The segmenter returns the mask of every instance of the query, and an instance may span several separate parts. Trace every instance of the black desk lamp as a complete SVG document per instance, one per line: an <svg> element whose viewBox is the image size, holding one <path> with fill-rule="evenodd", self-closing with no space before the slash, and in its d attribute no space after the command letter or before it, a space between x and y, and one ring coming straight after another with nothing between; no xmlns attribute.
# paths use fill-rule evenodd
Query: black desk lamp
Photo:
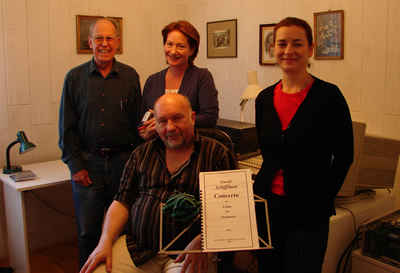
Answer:
<svg viewBox="0 0 400 273"><path fill-rule="evenodd" d="M17 140L14 141L8 145L6 153L6 165L3 170L4 175L5 174L10 174L16 172L22 171L22 167L20 166L11 166L10 161L10 151L11 147L20 142L20 146L19 153L22 154L31 150L37 146L30 142L29 142L24 132L25 131L18 131L17 134Z"/></svg>

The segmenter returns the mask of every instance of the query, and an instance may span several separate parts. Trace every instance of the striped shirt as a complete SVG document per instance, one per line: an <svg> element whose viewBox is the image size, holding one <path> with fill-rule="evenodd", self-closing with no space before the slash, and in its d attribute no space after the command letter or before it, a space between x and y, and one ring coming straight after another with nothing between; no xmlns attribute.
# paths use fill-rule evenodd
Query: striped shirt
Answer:
<svg viewBox="0 0 400 273"><path fill-rule="evenodd" d="M182 165L173 175L168 171L165 160L165 146L159 138L154 139L139 146L132 154L125 167L121 180L121 185L115 199L130 209L128 225L127 244L133 262L138 266L144 263L157 254L159 250L160 219L160 201L164 202L173 192L184 192L195 196L199 201L199 172L236 169L236 162L229 150L216 140L195 134L194 151L189 160ZM163 230L169 230L162 235L166 242L170 242L176 235L174 231L180 227L163 226ZM193 237L177 244L176 249L184 249ZM196 223L196 233L200 233L200 223Z"/></svg>

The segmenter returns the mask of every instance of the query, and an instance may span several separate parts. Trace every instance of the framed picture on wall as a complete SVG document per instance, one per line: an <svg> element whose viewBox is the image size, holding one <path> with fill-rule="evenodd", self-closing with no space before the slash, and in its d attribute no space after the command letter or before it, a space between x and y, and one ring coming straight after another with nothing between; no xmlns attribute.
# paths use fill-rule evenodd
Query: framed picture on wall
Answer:
<svg viewBox="0 0 400 273"><path fill-rule="evenodd" d="M231 19L233 20L228 20L211 22L207 22L207 58L226 58L237 57L237 19Z"/></svg>
<svg viewBox="0 0 400 273"><path fill-rule="evenodd" d="M335 11L330 11L314 13L314 27L315 47L315 51L314 58L323 60L326 59L344 59L344 10L337 10Z"/></svg>
<svg viewBox="0 0 400 273"><path fill-rule="evenodd" d="M80 15L76 15L76 32L77 54L88 54L92 53L88 42L89 30L90 25L98 19L105 17L103 16L94 16ZM117 50L117 54L122 54L123 50L122 43L123 38L122 35L122 17L106 17L107 19L111 19L117 25L117 30L120 34L120 45Z"/></svg>
<svg viewBox="0 0 400 273"><path fill-rule="evenodd" d="M276 24L261 24L259 30L259 64L262 65L272 65L276 63L274 55L273 29Z"/></svg>

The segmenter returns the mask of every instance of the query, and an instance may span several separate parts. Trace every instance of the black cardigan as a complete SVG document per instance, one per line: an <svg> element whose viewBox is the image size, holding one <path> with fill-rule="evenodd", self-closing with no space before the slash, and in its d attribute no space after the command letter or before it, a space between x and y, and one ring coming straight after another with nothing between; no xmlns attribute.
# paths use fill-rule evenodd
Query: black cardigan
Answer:
<svg viewBox="0 0 400 273"><path fill-rule="evenodd" d="M263 159L263 164L256 178L254 189L255 193L265 197L270 194L271 184L274 176L279 169L283 169L284 183L284 188L289 203L293 209L294 215L301 215L300 219L310 219L330 216L335 213L334 204L334 199L344 181L347 172L353 161L353 138L352 123L348 106L342 94L337 86L314 77L315 81L303 102L299 107L286 130L282 131L281 124L273 103L273 95L276 84L267 88L260 93L256 100L256 124L259 143Z"/></svg>

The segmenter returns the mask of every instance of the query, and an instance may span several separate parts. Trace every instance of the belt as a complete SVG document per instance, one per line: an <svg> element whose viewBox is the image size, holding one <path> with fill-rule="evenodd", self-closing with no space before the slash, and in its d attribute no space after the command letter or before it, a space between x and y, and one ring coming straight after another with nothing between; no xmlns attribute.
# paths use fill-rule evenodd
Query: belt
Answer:
<svg viewBox="0 0 400 273"><path fill-rule="evenodd" d="M125 152L129 152L133 150L133 144L128 144L130 145L125 145L113 147L99 147L94 149L89 152L98 156L105 157L109 157L114 155L118 153Z"/></svg>

